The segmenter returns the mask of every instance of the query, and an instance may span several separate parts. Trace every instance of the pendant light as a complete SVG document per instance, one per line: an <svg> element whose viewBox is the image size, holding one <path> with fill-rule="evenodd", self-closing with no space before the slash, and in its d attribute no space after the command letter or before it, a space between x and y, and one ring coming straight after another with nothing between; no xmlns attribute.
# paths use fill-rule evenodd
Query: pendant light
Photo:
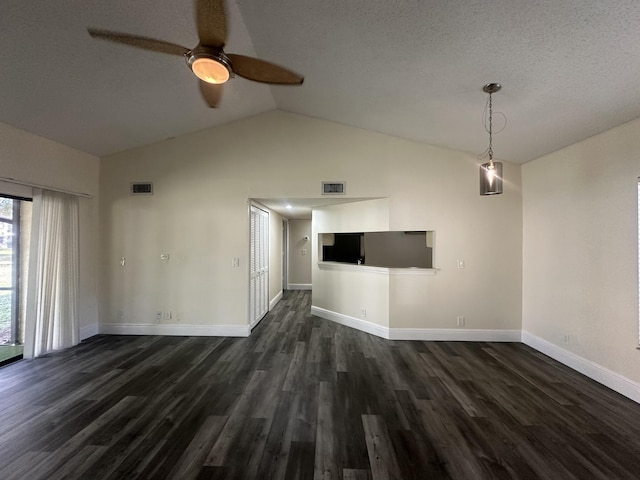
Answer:
<svg viewBox="0 0 640 480"><path fill-rule="evenodd" d="M493 114L492 105L492 94L497 92L501 89L501 85L497 83L490 83L483 86L483 91L489 94L489 124L488 128L489 136L489 147L487 152L489 157L489 161L480 165L480 196L503 194L503 182L502 177L503 167L502 162L493 162L492 138L493 132L492 118Z"/></svg>

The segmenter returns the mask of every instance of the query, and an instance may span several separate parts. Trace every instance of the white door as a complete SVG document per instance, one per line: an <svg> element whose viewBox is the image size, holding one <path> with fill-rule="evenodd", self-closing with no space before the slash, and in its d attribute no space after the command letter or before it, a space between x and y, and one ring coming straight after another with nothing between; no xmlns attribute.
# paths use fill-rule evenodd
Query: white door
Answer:
<svg viewBox="0 0 640 480"><path fill-rule="evenodd" d="M251 206L250 219L250 321L251 328L268 312L269 301L268 296L269 254L269 213L254 206Z"/></svg>

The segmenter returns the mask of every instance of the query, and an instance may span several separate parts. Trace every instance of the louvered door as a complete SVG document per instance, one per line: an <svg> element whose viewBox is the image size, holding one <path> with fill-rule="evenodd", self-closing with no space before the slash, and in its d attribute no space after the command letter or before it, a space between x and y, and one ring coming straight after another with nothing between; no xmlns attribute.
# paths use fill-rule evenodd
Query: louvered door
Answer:
<svg viewBox="0 0 640 480"><path fill-rule="evenodd" d="M255 325L268 311L269 300L268 295L269 253L268 247L269 233L269 216L268 212L251 205L250 220L250 304L249 313L251 326Z"/></svg>

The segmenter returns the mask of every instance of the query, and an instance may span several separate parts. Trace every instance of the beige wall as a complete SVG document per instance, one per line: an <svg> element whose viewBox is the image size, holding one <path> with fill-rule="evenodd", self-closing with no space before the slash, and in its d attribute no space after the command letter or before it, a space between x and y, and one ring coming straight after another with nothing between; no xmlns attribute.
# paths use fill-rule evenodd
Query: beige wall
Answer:
<svg viewBox="0 0 640 480"><path fill-rule="evenodd" d="M288 221L289 229L289 253L288 284L293 285L311 285L312 281L311 269L312 249L312 236L311 219L292 219ZM308 236L309 240L303 238Z"/></svg>
<svg viewBox="0 0 640 480"><path fill-rule="evenodd" d="M117 312L122 309L128 322L148 322L156 309L183 310L185 323L242 325L247 323L248 268L232 269L231 258L240 256L242 265L246 265L248 252L247 200L251 198L307 198L319 195L321 180L346 180L349 197L370 198L388 197L386 211L372 213L373 218L359 217L359 230L367 230L366 225L377 225L369 230L435 229L435 266L441 268L427 294L416 289L410 305L402 305L412 315L396 320L402 325L454 326L456 315L466 315L470 328L490 328L496 325L519 329L521 320L521 221L520 166L505 163L506 194L491 198L478 196L478 170L475 156L283 112L275 111L102 159L101 168L102 281L103 287L101 322L118 321ZM154 181L155 195L147 197L132 197L127 193L131 181ZM467 268L462 271L455 269L455 258L465 257ZM157 256L164 251L172 254L170 263L162 265ZM118 263L122 255L131 260L124 269ZM491 304L498 294L502 307L496 310Z"/></svg>
<svg viewBox="0 0 640 480"><path fill-rule="evenodd" d="M79 305L80 327L86 329L93 326L93 333L97 332L98 316L98 280L97 269L98 247L98 225L99 159L90 155L7 125L0 123L0 175L35 184L93 195L92 199L80 198L80 280ZM0 182L0 193L30 197L32 193L31 188Z"/></svg>
<svg viewBox="0 0 640 480"><path fill-rule="evenodd" d="M279 214L267 208L264 209L269 212L269 299L271 304L282 295L283 261L283 240L282 231L283 217Z"/></svg>
<svg viewBox="0 0 640 480"><path fill-rule="evenodd" d="M319 236L324 233L345 233L363 231L383 231L389 229L389 200L385 198L358 202L328 206L314 209L312 217L312 238L314 245L312 263L312 273L313 283L312 300L313 306L342 315L366 321L384 327L389 327L389 277L364 270L352 268L347 270L327 270L319 268L318 259L322 257ZM366 315L362 316L362 309L366 309Z"/></svg>
<svg viewBox="0 0 640 480"><path fill-rule="evenodd" d="M637 179L640 175L640 119L523 165L523 220L524 224L523 265L523 329L541 339L640 383L640 371L638 367L638 272Z"/></svg>
<svg viewBox="0 0 640 480"><path fill-rule="evenodd" d="M389 198L314 209L313 222L314 241L322 233L339 232L405 230L434 230L434 267L438 269L436 276L404 275L386 275L361 269L349 273L320 269L315 263L320 251L316 248L313 269L313 304L319 308L389 328L414 329L455 329L458 315L466 317L463 329L484 330L521 330L521 260L522 236L519 166L505 163L505 177L508 183L505 193L499 197L479 197L477 190L478 174L476 165L461 153L424 147L422 162L396 160L388 169L405 174L387 172L393 179ZM456 269L456 259L464 259L465 269ZM366 318L362 314L362 308L366 309Z"/></svg>

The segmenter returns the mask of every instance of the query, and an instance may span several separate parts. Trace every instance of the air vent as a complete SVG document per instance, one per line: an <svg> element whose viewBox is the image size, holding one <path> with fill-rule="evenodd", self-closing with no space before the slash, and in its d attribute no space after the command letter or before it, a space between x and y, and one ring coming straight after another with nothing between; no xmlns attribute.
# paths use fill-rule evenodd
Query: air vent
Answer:
<svg viewBox="0 0 640 480"><path fill-rule="evenodd" d="M153 195L153 184L150 182L138 182L136 183L131 183L131 195Z"/></svg>
<svg viewBox="0 0 640 480"><path fill-rule="evenodd" d="M327 181L322 183L322 195L346 195L346 182L331 182Z"/></svg>

